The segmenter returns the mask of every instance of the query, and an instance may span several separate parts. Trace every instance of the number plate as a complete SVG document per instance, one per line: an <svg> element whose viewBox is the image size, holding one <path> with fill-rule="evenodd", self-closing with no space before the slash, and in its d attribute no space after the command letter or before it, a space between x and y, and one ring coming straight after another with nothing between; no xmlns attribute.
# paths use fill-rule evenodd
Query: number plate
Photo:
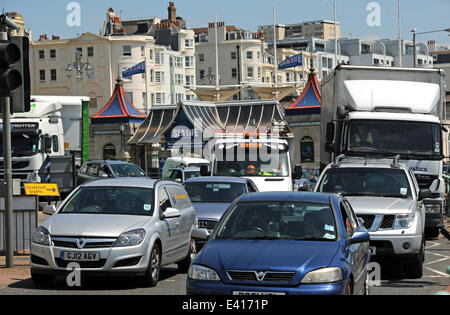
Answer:
<svg viewBox="0 0 450 315"><path fill-rule="evenodd" d="M371 246L370 248L369 246L369 250L371 254L372 255L374 255L372 256L376 255L376 247L375 246Z"/></svg>
<svg viewBox="0 0 450 315"><path fill-rule="evenodd" d="M261 292L253 291L233 291L233 295L285 295L285 293L283 292L265 292L259 291Z"/></svg>
<svg viewBox="0 0 450 315"><path fill-rule="evenodd" d="M66 261L99 261L100 259L100 253L98 252L61 252L61 260Z"/></svg>

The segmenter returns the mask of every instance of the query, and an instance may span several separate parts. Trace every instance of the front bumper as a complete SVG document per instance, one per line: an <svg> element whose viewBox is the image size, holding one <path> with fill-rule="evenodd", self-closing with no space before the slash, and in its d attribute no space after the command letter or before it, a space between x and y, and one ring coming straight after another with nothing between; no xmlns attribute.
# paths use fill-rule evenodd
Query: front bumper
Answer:
<svg viewBox="0 0 450 315"><path fill-rule="evenodd" d="M148 244L145 242L139 245L127 247L116 247L92 249L87 249L65 248L53 246L48 246L32 243L31 248L31 268L34 273L47 274L60 274L72 270L69 265L72 261L65 261L60 258L63 251L68 252L78 252L87 253L98 252L100 260L95 262L74 262L78 264L81 272L102 274L105 273L123 274L122 273L139 275L145 273L149 264L149 257Z"/></svg>
<svg viewBox="0 0 450 315"><path fill-rule="evenodd" d="M193 280L188 277L186 287L186 293L189 295L232 295L236 292L242 292L238 295L255 295L259 294L272 295L278 294L293 295L344 295L346 286L348 280L346 280L334 283L320 284L302 284L296 287L257 286L229 284L218 281L211 281Z"/></svg>
<svg viewBox="0 0 450 315"><path fill-rule="evenodd" d="M372 254L373 261L380 258L384 259L388 258L393 259L410 259L421 253L420 252L423 240L421 235L409 235L411 236L403 235L392 235L386 234L381 236L380 233L370 233L370 246L375 248L375 254Z"/></svg>

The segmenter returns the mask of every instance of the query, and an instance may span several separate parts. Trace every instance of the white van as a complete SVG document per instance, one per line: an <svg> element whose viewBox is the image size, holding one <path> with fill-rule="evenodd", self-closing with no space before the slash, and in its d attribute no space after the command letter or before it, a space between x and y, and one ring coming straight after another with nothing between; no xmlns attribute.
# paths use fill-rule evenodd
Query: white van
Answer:
<svg viewBox="0 0 450 315"><path fill-rule="evenodd" d="M162 178L167 178L168 176L169 170L174 169L172 168L187 167L200 167L204 165L208 166L208 169L210 169L210 164L211 164L208 160L200 158L188 157L171 157L166 160L164 165L162 174Z"/></svg>

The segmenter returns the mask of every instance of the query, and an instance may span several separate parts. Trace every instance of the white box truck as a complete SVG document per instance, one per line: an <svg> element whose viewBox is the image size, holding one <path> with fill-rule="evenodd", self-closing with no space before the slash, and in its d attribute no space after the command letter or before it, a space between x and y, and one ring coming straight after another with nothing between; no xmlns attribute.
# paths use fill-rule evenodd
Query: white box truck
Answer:
<svg viewBox="0 0 450 315"><path fill-rule="evenodd" d="M445 187L442 175L443 155L442 122L444 115L444 96L445 90L444 71L436 69L415 69L405 68L348 66L342 65L322 81L321 134L322 142L320 156L322 169L339 155L386 158L400 155L400 159L411 168L420 187L432 189L433 197L424 200L426 211L426 227L429 235L437 236L442 225L445 196Z"/></svg>
<svg viewBox="0 0 450 315"><path fill-rule="evenodd" d="M12 114L11 120L12 173L13 179L19 179L23 182L37 182L46 181L39 175L48 157L74 155L79 165L87 156L89 135L83 134L83 118L87 122L83 115L83 108L88 111L89 97L57 96L31 96L30 112ZM3 177L3 149L2 136L0 139L0 177ZM3 125L1 125L1 132L3 132Z"/></svg>

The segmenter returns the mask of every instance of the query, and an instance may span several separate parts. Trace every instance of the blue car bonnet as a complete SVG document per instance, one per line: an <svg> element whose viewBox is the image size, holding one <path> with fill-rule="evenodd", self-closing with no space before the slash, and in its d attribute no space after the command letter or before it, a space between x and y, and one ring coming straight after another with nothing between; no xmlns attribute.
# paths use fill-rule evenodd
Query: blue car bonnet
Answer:
<svg viewBox="0 0 450 315"><path fill-rule="evenodd" d="M340 244L336 241L331 242L311 241L269 240L215 240L211 239L206 246L195 260L194 263L211 267L220 273L230 270L263 270L286 271L301 271L302 274L314 269L325 267L329 266L339 249Z"/></svg>

